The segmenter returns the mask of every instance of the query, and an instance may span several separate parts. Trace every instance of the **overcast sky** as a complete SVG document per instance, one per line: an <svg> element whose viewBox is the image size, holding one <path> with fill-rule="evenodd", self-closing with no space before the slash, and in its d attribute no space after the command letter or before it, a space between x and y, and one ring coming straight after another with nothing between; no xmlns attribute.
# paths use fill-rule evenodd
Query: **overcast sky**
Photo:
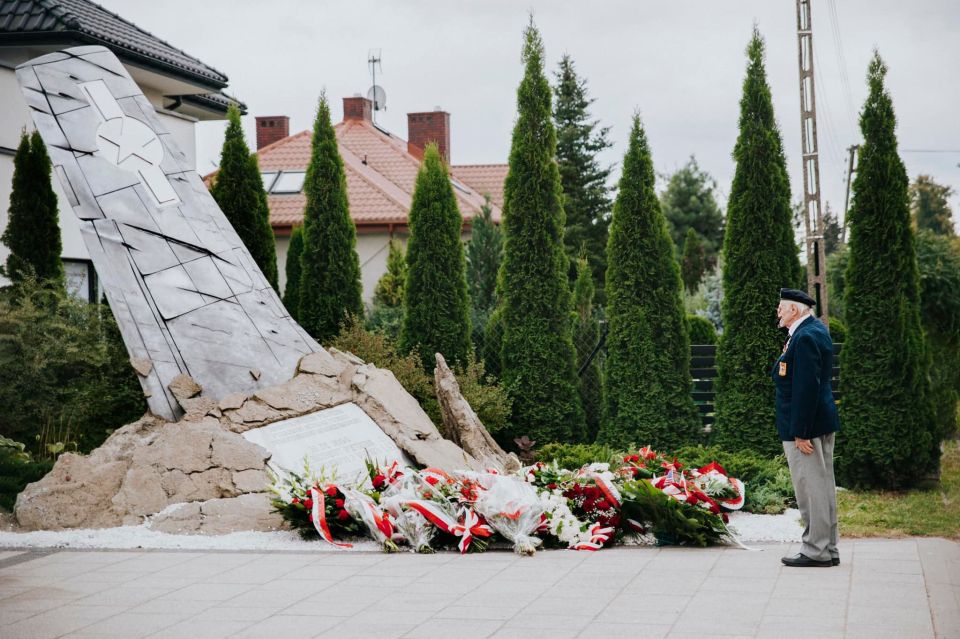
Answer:
<svg viewBox="0 0 960 639"><path fill-rule="evenodd" d="M531 10L542 34L551 75L563 53L571 54L594 99L593 115L611 129L614 146L602 160L619 165L634 109L642 114L658 172L669 173L683 164L691 154L716 178L722 203L729 189L734 169L731 153L737 134L738 103L745 66L744 50L755 21L767 42L767 70L788 159L794 201L801 199L800 135L795 4L790 0L614 0L609 1L513 0L270 0L99 0L106 7L230 76L229 92L247 103L246 129L252 148L254 115L289 115L292 134L310 127L319 91L326 87L336 120L342 115L341 98L370 88L368 51L379 48L383 56L377 80L387 92L387 111L377 114L379 124L406 139L406 113L440 107L451 113L452 160L454 164L506 162L515 114L515 91L521 76L521 35ZM897 113L899 144L911 179L924 172L960 192L960 3L955 0L812 0L823 197L837 210L843 208L847 147L860 141L857 115L866 95L865 71L874 46L890 67L887 84ZM203 123L198 128L198 168L203 174L218 162L223 123ZM955 222L960 215L960 195L952 198Z"/></svg>

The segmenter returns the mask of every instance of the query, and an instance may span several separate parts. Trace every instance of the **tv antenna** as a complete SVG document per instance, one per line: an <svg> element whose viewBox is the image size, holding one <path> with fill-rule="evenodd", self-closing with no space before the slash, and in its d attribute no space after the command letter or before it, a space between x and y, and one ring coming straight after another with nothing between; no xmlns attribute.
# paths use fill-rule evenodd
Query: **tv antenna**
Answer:
<svg viewBox="0 0 960 639"><path fill-rule="evenodd" d="M373 112L372 116L375 123L377 111L386 110L386 94L383 88L377 85L376 78L378 69L382 72L381 59L382 61L381 49L370 49L368 53L368 63L372 78L372 85L367 94L367 99L371 101L373 106Z"/></svg>

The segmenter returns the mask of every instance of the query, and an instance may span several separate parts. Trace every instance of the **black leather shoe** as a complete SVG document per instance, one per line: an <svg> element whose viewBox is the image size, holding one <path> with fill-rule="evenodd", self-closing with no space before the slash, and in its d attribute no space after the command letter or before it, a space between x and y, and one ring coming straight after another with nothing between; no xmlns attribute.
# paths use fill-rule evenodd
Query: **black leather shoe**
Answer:
<svg viewBox="0 0 960 639"><path fill-rule="evenodd" d="M832 566L836 566L840 565L840 558L838 557L832 557L831 561L832 565Z"/></svg>
<svg viewBox="0 0 960 639"><path fill-rule="evenodd" d="M833 565L833 560L814 560L802 554L798 554L791 557L783 557L781 560L784 565L791 567L831 567Z"/></svg>

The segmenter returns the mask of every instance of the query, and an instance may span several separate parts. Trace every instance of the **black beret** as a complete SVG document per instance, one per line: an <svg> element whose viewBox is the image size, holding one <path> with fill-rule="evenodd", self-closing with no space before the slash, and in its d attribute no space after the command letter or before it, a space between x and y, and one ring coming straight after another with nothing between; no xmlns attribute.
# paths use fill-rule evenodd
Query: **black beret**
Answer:
<svg viewBox="0 0 960 639"><path fill-rule="evenodd" d="M797 289L785 288L780 288L780 299L783 300L795 301L808 306L815 306L816 302L812 297L805 292Z"/></svg>

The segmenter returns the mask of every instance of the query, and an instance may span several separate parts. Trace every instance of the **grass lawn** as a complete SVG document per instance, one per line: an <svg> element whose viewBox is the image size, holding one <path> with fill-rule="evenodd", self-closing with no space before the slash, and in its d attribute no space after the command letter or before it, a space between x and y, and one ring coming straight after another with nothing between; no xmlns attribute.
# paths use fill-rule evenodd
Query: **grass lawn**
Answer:
<svg viewBox="0 0 960 639"><path fill-rule="evenodd" d="M955 440L946 445L942 460L941 483L936 489L903 491L838 491L838 505L841 536L854 537L882 536L887 537L912 536L937 536L960 540L960 447Z"/></svg>

